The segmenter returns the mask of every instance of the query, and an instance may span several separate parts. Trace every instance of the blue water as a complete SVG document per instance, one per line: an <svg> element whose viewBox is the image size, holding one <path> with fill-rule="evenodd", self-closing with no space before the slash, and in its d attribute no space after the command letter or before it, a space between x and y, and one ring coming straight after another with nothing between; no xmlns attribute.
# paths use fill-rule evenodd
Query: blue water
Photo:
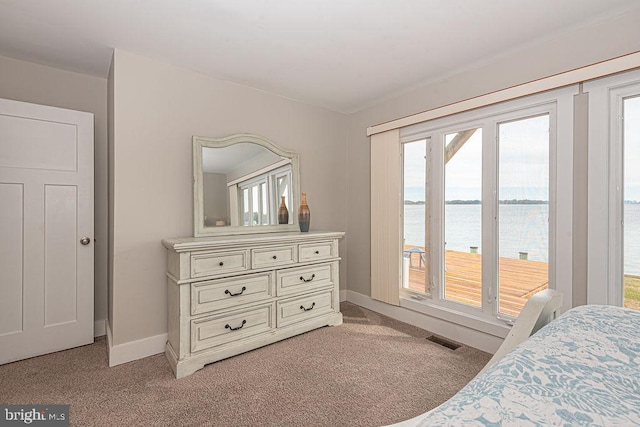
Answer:
<svg viewBox="0 0 640 427"><path fill-rule="evenodd" d="M548 205L499 205L499 251L501 257L518 258L520 252L527 252L530 260L548 262ZM478 246L478 252L482 253L481 230L481 205L445 205L445 233L446 249L469 252L471 246ZM640 274L640 204L626 204L624 208L625 216L624 273L629 274ZM424 246L424 205L405 205L405 243L409 245Z"/></svg>
<svg viewBox="0 0 640 427"><path fill-rule="evenodd" d="M624 274L640 275L640 204L624 204Z"/></svg>

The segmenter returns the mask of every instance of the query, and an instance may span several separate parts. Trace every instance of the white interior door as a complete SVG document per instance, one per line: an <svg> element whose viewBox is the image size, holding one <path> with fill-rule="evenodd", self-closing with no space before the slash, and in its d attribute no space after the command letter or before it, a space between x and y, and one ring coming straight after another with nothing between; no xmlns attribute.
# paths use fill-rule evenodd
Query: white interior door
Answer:
<svg viewBox="0 0 640 427"><path fill-rule="evenodd" d="M94 274L94 201L93 114L0 99L0 364L86 344L93 342Z"/></svg>

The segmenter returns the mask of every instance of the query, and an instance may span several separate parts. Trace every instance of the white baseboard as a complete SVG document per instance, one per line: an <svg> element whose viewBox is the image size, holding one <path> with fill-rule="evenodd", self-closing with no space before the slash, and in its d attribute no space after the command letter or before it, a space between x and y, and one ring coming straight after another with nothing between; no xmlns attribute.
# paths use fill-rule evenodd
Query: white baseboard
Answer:
<svg viewBox="0 0 640 427"><path fill-rule="evenodd" d="M97 337L104 336L106 333L106 319L102 319L98 320L94 320L94 338Z"/></svg>
<svg viewBox="0 0 640 427"><path fill-rule="evenodd" d="M421 313L402 307L390 305L373 299L366 295L347 290L347 301L376 312L411 325L427 330L436 334L447 338L492 354L497 350L502 343L503 339L499 337L470 328Z"/></svg>
<svg viewBox="0 0 640 427"><path fill-rule="evenodd" d="M107 344L109 360L109 367L111 367L129 362L162 353L164 353L167 340L168 334L162 334L127 343L116 345L112 345L113 340L111 330L108 322L106 322L107 338Z"/></svg>
<svg viewBox="0 0 640 427"><path fill-rule="evenodd" d="M339 298L340 302L344 302L347 301L347 290L340 290L339 293Z"/></svg>
<svg viewBox="0 0 640 427"><path fill-rule="evenodd" d="M107 345L108 358L110 359L110 357L112 345L113 340L110 325L107 318L105 322L106 335Z"/></svg>

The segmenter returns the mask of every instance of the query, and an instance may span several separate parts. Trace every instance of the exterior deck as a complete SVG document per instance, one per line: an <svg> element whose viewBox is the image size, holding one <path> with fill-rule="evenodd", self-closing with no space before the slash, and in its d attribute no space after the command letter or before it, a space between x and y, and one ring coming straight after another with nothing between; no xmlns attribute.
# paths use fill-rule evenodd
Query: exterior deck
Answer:
<svg viewBox="0 0 640 427"><path fill-rule="evenodd" d="M548 263L521 259L504 258L500 257L499 262L500 292L500 313L516 317L528 299L536 293L548 287ZM469 253L447 250L445 255L446 259L445 284L445 298L470 305L480 307L482 295L481 288L481 254ZM425 292L425 271L420 252L409 253L410 260L409 275L409 289ZM405 250L411 248L407 246Z"/></svg>

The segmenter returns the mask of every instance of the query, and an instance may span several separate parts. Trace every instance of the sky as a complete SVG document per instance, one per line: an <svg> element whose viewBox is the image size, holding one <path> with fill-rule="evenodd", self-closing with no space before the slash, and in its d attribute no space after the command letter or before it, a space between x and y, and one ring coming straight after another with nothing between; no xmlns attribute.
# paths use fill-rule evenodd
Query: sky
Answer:
<svg viewBox="0 0 640 427"><path fill-rule="evenodd" d="M548 200L549 166L549 116L546 115L499 124L499 196L500 200L511 199ZM478 129L473 135L445 166L445 200L481 200L482 164L482 129ZM405 176L405 200L424 200L425 164L426 141L419 141L404 145ZM445 136L445 142L449 143L455 136L455 132Z"/></svg>
<svg viewBox="0 0 640 427"><path fill-rule="evenodd" d="M426 165L426 139L418 141L404 144L404 177L404 200L425 201Z"/></svg>

